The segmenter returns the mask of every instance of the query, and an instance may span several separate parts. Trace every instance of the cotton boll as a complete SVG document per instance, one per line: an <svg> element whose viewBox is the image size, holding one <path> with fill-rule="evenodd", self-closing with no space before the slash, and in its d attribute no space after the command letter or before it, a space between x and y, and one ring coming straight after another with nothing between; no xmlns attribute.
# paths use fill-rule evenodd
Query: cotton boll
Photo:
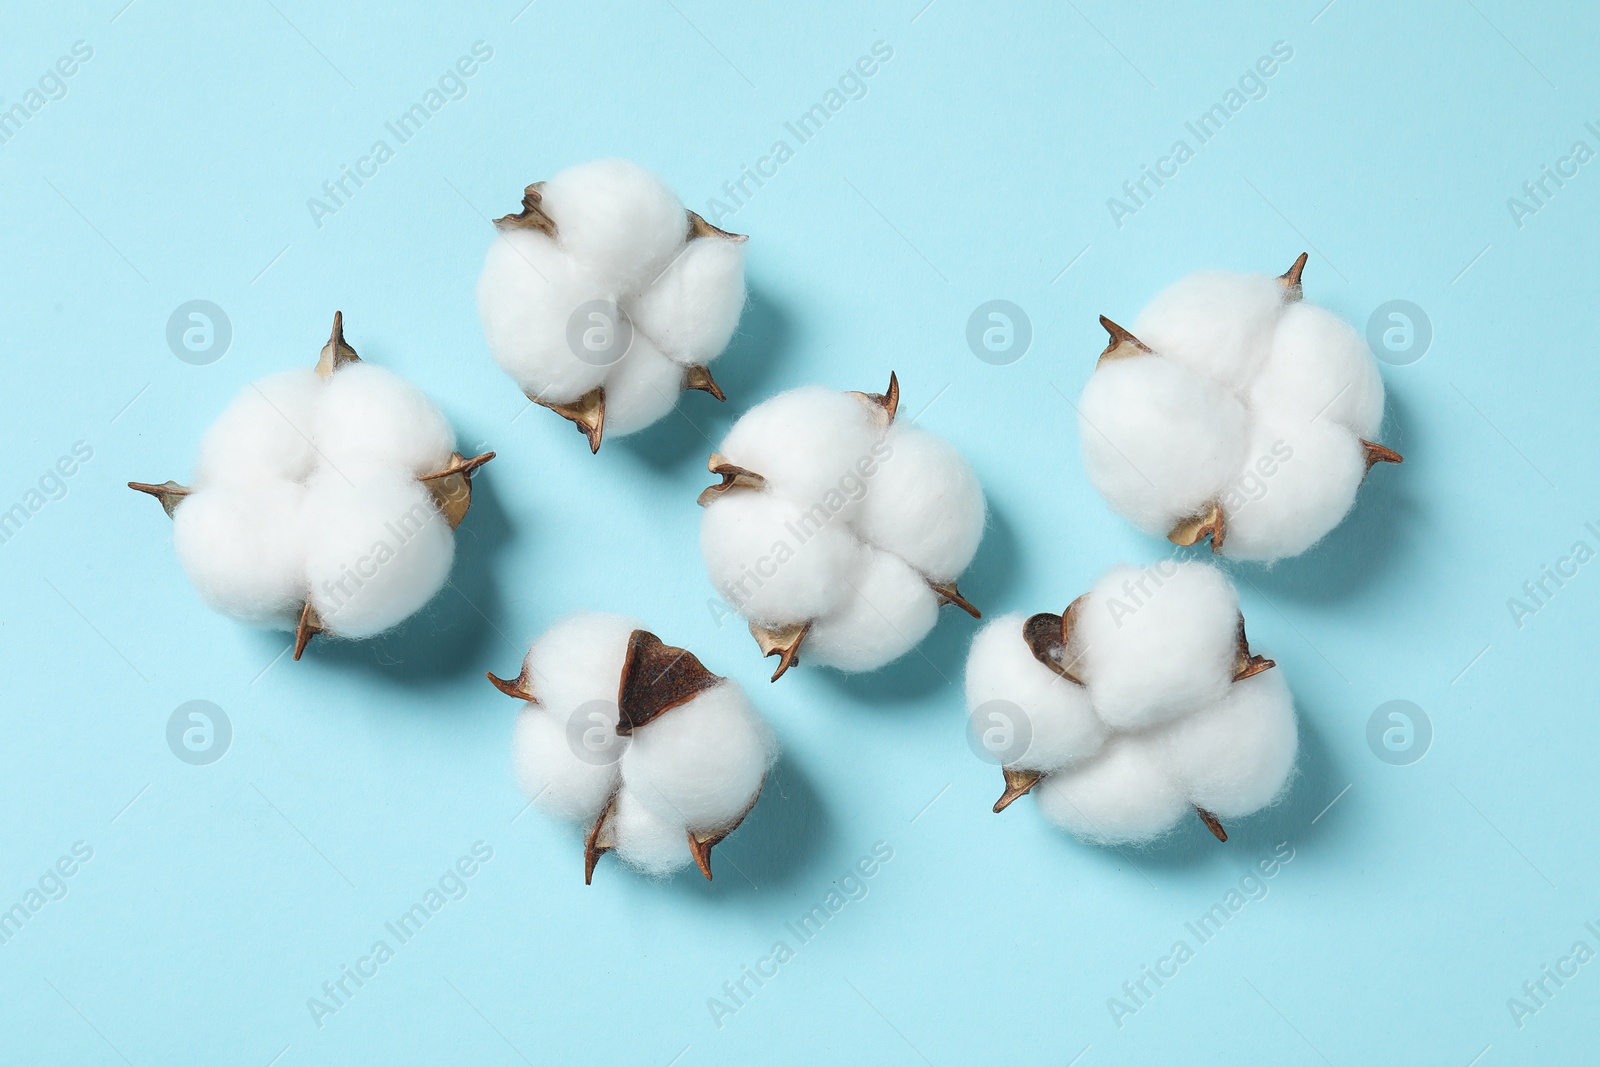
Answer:
<svg viewBox="0 0 1600 1067"><path fill-rule="evenodd" d="M278 372L247 385L202 437L193 482L195 489L225 482L248 482L261 478L303 479L317 462L314 446L319 398L325 382L311 369Z"/></svg>
<svg viewBox="0 0 1600 1067"><path fill-rule="evenodd" d="M605 432L607 437L620 437L639 431L654 423L674 407L682 387L684 368L669 359L643 334L635 332L627 354L611 371L605 382Z"/></svg>
<svg viewBox="0 0 1600 1067"><path fill-rule="evenodd" d="M605 159L569 167L545 182L540 190L543 210L556 222L559 244L591 272L621 292L634 292L651 282L666 266L688 235L687 211L672 190L644 168L624 159Z"/></svg>
<svg viewBox="0 0 1600 1067"><path fill-rule="evenodd" d="M391 464L420 476L443 470L456 446L453 430L440 412L420 390L388 370L370 363L350 363L336 370L321 393L317 421L316 445L322 461L333 466L371 462Z"/></svg>
<svg viewBox="0 0 1600 1067"><path fill-rule="evenodd" d="M1269 670L1233 684L1225 698L1216 705L1165 727L1158 740L1164 759L1192 804L1221 818L1241 818L1273 803L1284 789L1294 765L1297 749L1297 732L1290 692L1279 670Z"/></svg>
<svg viewBox="0 0 1600 1067"><path fill-rule="evenodd" d="M722 495L705 507L700 534L701 549L714 587L727 603L746 618L772 627L821 618L840 604L849 590L844 583L860 548L843 522L830 518L821 506L809 512L770 492L741 491Z"/></svg>
<svg viewBox="0 0 1600 1067"><path fill-rule="evenodd" d="M629 307L635 327L651 337L666 355L684 366L706 365L722 353L734 334L746 299L743 243L715 237L691 239L664 273Z"/></svg>
<svg viewBox="0 0 1600 1067"><path fill-rule="evenodd" d="M769 489L808 509L820 505L829 512L848 519L857 511L862 473L882 460L883 438L862 398L818 386L805 386L779 395L750 410L733 425L718 451L733 464L763 475Z"/></svg>
<svg viewBox="0 0 1600 1067"><path fill-rule="evenodd" d="M536 808L560 818L592 823L619 783L618 763L599 763L582 760L573 752L564 716L536 705L528 705L518 716L514 731L513 750L519 784Z"/></svg>
<svg viewBox="0 0 1600 1067"><path fill-rule="evenodd" d="M635 730L621 761L623 781L641 803L666 822L705 832L720 830L736 821L756 798L777 746L769 728L754 712L740 686L727 680Z"/></svg>
<svg viewBox="0 0 1600 1067"><path fill-rule="evenodd" d="M554 241L538 230L516 229L500 233L490 246L478 287L478 304L488 347L500 365L529 396L553 403L571 402L603 383L610 368L603 358L582 359L574 352L568 328L574 314L591 302L611 299L611 292L602 283L580 272Z"/></svg>
<svg viewBox="0 0 1600 1067"><path fill-rule="evenodd" d="M815 662L847 671L872 671L907 653L929 633L937 621L939 601L926 579L898 556L867 546L861 546L855 565L846 576L842 600L831 611L814 621L804 641L804 655Z"/></svg>
<svg viewBox="0 0 1600 1067"><path fill-rule="evenodd" d="M892 424L883 441L883 456L876 468L863 473L864 495L853 523L862 538L898 556L927 577L940 582L956 579L971 561L984 532L985 500L978 479L962 455L940 438L909 423Z"/></svg>
<svg viewBox="0 0 1600 1067"><path fill-rule="evenodd" d="M302 526L307 545L306 572L314 608L324 627L335 635L356 638L370 637L395 625L423 607L446 582L453 556L453 533L424 486L409 475L388 468L350 466L320 469L308 480Z"/></svg>
<svg viewBox="0 0 1600 1067"><path fill-rule="evenodd" d="M1348 427L1358 438L1375 439L1384 410L1384 386L1374 359L1363 337L1341 318L1324 308L1302 302L1287 306L1276 327L1270 354L1250 389L1250 404L1258 410L1308 421L1325 420Z"/></svg>
<svg viewBox="0 0 1600 1067"><path fill-rule="evenodd" d="M965 691L969 711L999 700L1018 708L1026 720L1030 740L1024 751L1006 763L1007 767L1048 773L1097 753L1105 742L1109 731L1095 714L1086 689L1067 680L1037 660L1023 638L1024 616L1010 613L986 625L974 639L966 664Z"/></svg>
<svg viewBox="0 0 1600 1067"><path fill-rule="evenodd" d="M1191 274L1160 292L1140 314L1131 331L1146 345L1231 390L1241 390L1267 357L1277 317L1284 306L1285 290L1277 279L1264 275L1209 271Z"/></svg>
<svg viewBox="0 0 1600 1067"><path fill-rule="evenodd" d="M1198 513L1237 474L1247 441L1246 414L1243 405L1226 390L1165 357L1141 356L1106 362L1091 376L1080 400L1080 443L1089 479L1114 508L1147 532L1165 535L1178 520Z"/></svg>
<svg viewBox="0 0 1600 1067"><path fill-rule="evenodd" d="M1345 428L1329 422L1296 423L1280 418L1257 416L1245 468L1262 476L1242 481L1223 497L1227 523L1223 554L1245 560L1269 561L1302 553L1332 530L1350 509L1366 471L1365 457L1358 440Z"/></svg>
<svg viewBox="0 0 1600 1067"><path fill-rule="evenodd" d="M305 553L300 524L305 488L285 480L264 478L249 485L225 483L194 491L180 503L173 515L175 551L187 575L209 607L242 622L292 629L306 598Z"/></svg>
<svg viewBox="0 0 1600 1067"><path fill-rule="evenodd" d="M664 818L656 813L628 788L619 790L609 823L617 855L626 863L654 877L665 877L688 865L694 859L689 849L686 826L681 820Z"/></svg>
<svg viewBox="0 0 1600 1067"><path fill-rule="evenodd" d="M607 613L577 612L556 622L533 642L523 662L523 670L539 704L564 720L573 711L591 702L602 701L615 706L619 693L619 683L632 633L642 625L631 617Z"/></svg>
<svg viewBox="0 0 1600 1067"><path fill-rule="evenodd" d="M1152 840L1169 830L1190 806L1152 745L1140 736L1125 736L1112 739L1098 755L1083 763L1047 776L1032 790L1043 813L1050 821L1082 838L1105 844L1138 843Z"/></svg>
<svg viewBox="0 0 1600 1067"><path fill-rule="evenodd" d="M1099 716L1114 729L1140 729L1192 712L1219 701L1232 683L1237 647L1238 599L1233 587L1218 569L1201 563L1164 561L1140 571L1121 566L1108 572L1095 586L1076 619L1074 638L1081 643L1081 672Z"/></svg>

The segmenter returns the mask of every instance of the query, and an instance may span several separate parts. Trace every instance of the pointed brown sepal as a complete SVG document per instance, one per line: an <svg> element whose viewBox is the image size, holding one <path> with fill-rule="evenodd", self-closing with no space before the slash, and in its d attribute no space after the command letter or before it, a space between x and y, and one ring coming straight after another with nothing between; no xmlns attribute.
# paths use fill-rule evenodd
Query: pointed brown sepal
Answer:
<svg viewBox="0 0 1600 1067"><path fill-rule="evenodd" d="M1219 842L1225 842L1229 839L1224 828L1215 816L1206 810L1196 807L1195 810L1202 821Z"/></svg>
<svg viewBox="0 0 1600 1067"><path fill-rule="evenodd" d="M1102 363L1151 353L1151 349L1130 332L1102 314L1098 320L1109 336L1108 344L1097 359L1097 366Z"/></svg>
<svg viewBox="0 0 1600 1067"><path fill-rule="evenodd" d="M318 374L325 378L330 376L339 368L349 363L359 362L360 358L355 349L346 342L344 335L342 312L336 310L329 339L322 349L315 369Z"/></svg>
<svg viewBox="0 0 1600 1067"><path fill-rule="evenodd" d="M897 414L900 392L896 375L892 370L887 392L881 394L858 392L852 394L862 399L876 408L886 426L892 424Z"/></svg>
<svg viewBox="0 0 1600 1067"><path fill-rule="evenodd" d="M544 183L538 182L526 187L522 200L522 211L495 219L494 224L498 230L505 231L517 229L535 229L555 238L557 230L555 221L542 209L540 190Z"/></svg>
<svg viewBox="0 0 1600 1067"><path fill-rule="evenodd" d="M1179 521L1168 534L1168 540L1179 546L1191 546L1210 536L1213 554L1221 551L1225 536L1225 517L1220 502L1213 500L1197 515Z"/></svg>
<svg viewBox="0 0 1600 1067"><path fill-rule="evenodd" d="M721 483L707 487L699 495L696 502L701 506L705 506L727 491L737 488L758 490L765 487L765 479L761 475L728 462L726 458L719 453L713 452L708 461L708 470L722 478Z"/></svg>
<svg viewBox="0 0 1600 1067"><path fill-rule="evenodd" d="M132 482L127 483L129 488L155 497L159 502L168 516L172 517L177 507L191 492L189 488L169 479L169 481L159 484Z"/></svg>
<svg viewBox="0 0 1600 1067"><path fill-rule="evenodd" d="M592 454L597 452L601 444L605 415L605 394L603 386L594 389L575 400L567 403L554 403L530 395L529 399L573 422L587 438Z"/></svg>
<svg viewBox="0 0 1600 1067"><path fill-rule="evenodd" d="M811 625L810 621L799 624L793 624L779 628L768 628L753 622L749 624L750 632L757 642L763 657L780 656L780 662L771 679L774 683L791 667L799 663L799 649Z"/></svg>
<svg viewBox="0 0 1600 1067"><path fill-rule="evenodd" d="M592 875L601 856L616 845L611 833L610 821L616 806L617 794L613 793L606 802L585 840L585 885L592 885Z"/></svg>
<svg viewBox="0 0 1600 1067"><path fill-rule="evenodd" d="M698 868L708 881L713 878L710 863L711 850L735 831L750 813L761 794L765 781L764 776L762 782L758 785L754 796L746 808L730 825L712 832L699 832L692 830L687 832L689 848Z"/></svg>
<svg viewBox="0 0 1600 1067"><path fill-rule="evenodd" d="M1041 613L1029 617L1023 624L1023 639L1036 659L1056 673L1074 684L1082 685L1083 681L1072 669L1077 661L1076 657L1069 661L1066 656L1071 645L1074 626L1088 595L1084 594L1072 602L1063 614Z"/></svg>
<svg viewBox="0 0 1600 1067"><path fill-rule="evenodd" d="M1251 653L1245 630L1245 622L1242 613L1238 617L1236 654L1233 681L1238 682L1277 666L1274 660Z"/></svg>
<svg viewBox="0 0 1600 1067"><path fill-rule="evenodd" d="M688 213L688 238L716 237L740 243L748 240L748 235L734 233L721 229L710 223L697 213L691 210Z"/></svg>
<svg viewBox="0 0 1600 1067"><path fill-rule="evenodd" d="M700 693L721 683L724 679L707 670L695 655L684 649L667 645L655 635L637 628L631 633L619 684L617 703L619 713L615 731L619 736L626 736L668 711L691 700Z"/></svg>
<svg viewBox="0 0 1600 1067"><path fill-rule="evenodd" d="M725 401L726 397L720 386L716 383L707 367L697 365L686 368L682 388L707 392L720 402Z"/></svg>
<svg viewBox="0 0 1600 1067"><path fill-rule="evenodd" d="M432 495L435 505L453 529L458 528L470 507L472 496L471 478L478 468L494 458L497 453L489 452L470 457L454 452L446 466L439 471L420 477Z"/></svg>
<svg viewBox="0 0 1600 1067"><path fill-rule="evenodd" d="M977 620L982 618L981 612L959 592L955 581L937 583L930 580L928 584L939 597L941 604L952 604L960 608Z"/></svg>
<svg viewBox="0 0 1600 1067"><path fill-rule="evenodd" d="M304 605L297 624L292 658L297 661L301 658L303 653L313 636L324 631L324 627L309 599Z"/></svg>
<svg viewBox="0 0 1600 1067"><path fill-rule="evenodd" d="M1361 439L1360 443L1364 451L1367 473L1378 463L1389 463L1398 464L1403 463L1403 458L1398 452L1376 443Z"/></svg>
<svg viewBox="0 0 1600 1067"><path fill-rule="evenodd" d="M458 528L469 510L472 502L472 475L483 465L494 458L496 454L492 451L467 458L458 452L452 453L449 463L440 471L420 477L432 495L435 505L453 530Z"/></svg>
<svg viewBox="0 0 1600 1067"><path fill-rule="evenodd" d="M1022 796L1028 793L1044 776L1041 772L1029 770L1019 770L1008 768L1002 768L1005 784L1004 791L993 807L993 813L1000 813Z"/></svg>
<svg viewBox="0 0 1600 1067"><path fill-rule="evenodd" d="M1292 303L1301 300L1303 295L1302 282L1302 275L1308 259L1308 253L1302 252L1292 265L1278 280L1285 290L1285 302Z"/></svg>
<svg viewBox="0 0 1600 1067"><path fill-rule="evenodd" d="M527 668L525 666L515 679L503 679L490 672L486 672L486 677L498 690L508 696L535 704L540 703L533 689Z"/></svg>

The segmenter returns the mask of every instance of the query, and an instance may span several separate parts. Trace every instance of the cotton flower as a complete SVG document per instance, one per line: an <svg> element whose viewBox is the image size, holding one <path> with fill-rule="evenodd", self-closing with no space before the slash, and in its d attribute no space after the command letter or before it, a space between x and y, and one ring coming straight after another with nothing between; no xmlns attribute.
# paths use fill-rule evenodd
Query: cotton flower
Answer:
<svg viewBox="0 0 1600 1067"><path fill-rule="evenodd" d="M977 478L963 457L943 440L907 421L896 421L900 387L892 373L887 394L842 393L815 385L793 390L758 405L737 421L708 465L723 481L702 492L701 548L714 587L731 609L745 618L764 655L781 657L773 681L797 661L803 643L807 658L846 671L872 671L908 652L933 628L941 603L954 603L977 618L980 613L960 595L955 582L974 556L985 526L985 500Z"/></svg>
<svg viewBox="0 0 1600 1067"><path fill-rule="evenodd" d="M1307 257L1304 253L1282 277L1206 272L1188 276L1157 295L1128 331L1102 316L1111 339L1083 393L1079 407L1081 448L1090 479L1114 509L1145 530L1186 546L1210 536L1213 551L1246 560L1269 561L1302 553L1331 531L1350 510L1361 482L1376 462L1402 462L1399 454L1374 442L1382 420L1385 390L1374 359L1360 335L1334 313L1302 301L1301 276Z"/></svg>
<svg viewBox="0 0 1600 1067"><path fill-rule="evenodd" d="M975 638L967 663L966 696L972 728L1004 772L1005 791L993 808L997 813L1031 790L1048 820L1082 838L1108 844L1150 841L1172 829L1188 811L1195 811L1220 840L1227 840L1220 820L1244 817L1275 802L1285 789L1297 755L1297 733L1291 696L1272 660L1250 654L1235 589L1219 570L1201 563L1166 560L1140 570L1116 567L1062 614L1008 615L989 623Z"/></svg>
<svg viewBox="0 0 1600 1067"><path fill-rule="evenodd" d="M684 387L725 399L706 366L724 351L735 331L745 299L742 236L722 231L685 207L658 178L628 160L610 159L573 166L525 190L522 211L496 220L499 235L490 246L478 287L478 305L490 352L529 399L574 422L597 452L603 436L623 436L647 428L671 410Z"/></svg>
<svg viewBox="0 0 1600 1067"><path fill-rule="evenodd" d="M385 369L362 361L343 337L342 315L336 313L332 333L314 370L289 370L255 381L240 394L203 436L191 485L130 483L130 487L157 497L173 521L175 551L189 578L209 607L244 623L295 631L295 659L316 632L351 638L368 638L401 622L425 605L446 581L453 560L454 532L471 504L471 474L495 454L467 458L455 450L455 433L423 393Z"/></svg>
<svg viewBox="0 0 1600 1067"><path fill-rule="evenodd" d="M776 741L737 683L710 673L691 652L666 645L632 619L610 614L577 613L562 620L532 643L515 681L488 676L501 691L526 702L515 727L514 752L519 781L535 808L585 826L585 881L590 882L599 856L613 849L624 862L653 876L664 876L693 863L710 880L710 850L735 830L755 804L776 754Z"/></svg>

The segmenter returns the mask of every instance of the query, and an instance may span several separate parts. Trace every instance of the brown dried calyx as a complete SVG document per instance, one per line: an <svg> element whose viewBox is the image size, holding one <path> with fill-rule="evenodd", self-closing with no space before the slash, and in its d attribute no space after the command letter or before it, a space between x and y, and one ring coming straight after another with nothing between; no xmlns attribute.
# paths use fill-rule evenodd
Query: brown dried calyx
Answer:
<svg viewBox="0 0 1600 1067"><path fill-rule="evenodd" d="M527 392L528 399L572 422L588 441L592 454L597 453L603 438L605 418L605 391L602 384L572 401L557 403ZM559 239L557 222L543 209L541 192L543 181L528 185L524 192L521 211L494 219L494 225L502 232L520 229L534 229L553 239ZM714 226L693 210L686 210L686 241L711 238L741 243L748 240L748 235L733 233ZM725 394L704 365L694 365L685 369L682 385L683 389L707 392L720 402L725 401Z"/></svg>
<svg viewBox="0 0 1600 1067"><path fill-rule="evenodd" d="M1168 540L1179 546L1193 546L1209 536L1213 553L1221 552L1226 534L1225 514L1219 501L1209 501L1197 514L1180 519L1168 533ZM1109 335L1108 344L1097 358L1097 367L1104 363L1152 353L1152 349L1126 329L1102 314L1098 319ZM1284 302L1295 303L1303 299L1302 277L1309 253L1302 252L1288 270L1276 279L1285 291ZM1363 439L1359 439L1364 452L1367 473L1378 463L1403 463L1403 457L1391 448Z"/></svg>
<svg viewBox="0 0 1600 1067"><path fill-rule="evenodd" d="M798 664L800 648L814 620L809 620L772 628L752 621L747 625L764 658L778 656L779 663L771 678L774 683L791 667ZM730 491L765 490L766 480L761 474L733 464L719 453L713 452L708 462L708 470L721 478L720 482L707 487L699 495L697 502L703 508ZM900 389L896 373L892 371L887 388L883 393L850 392L865 403L884 429L892 425L897 415L900 398ZM981 618L981 611L961 594L955 581L941 583L925 579L942 604L953 604L975 618Z"/></svg>
<svg viewBox="0 0 1600 1067"><path fill-rule="evenodd" d="M689 650L667 645L650 631L635 628L630 635L617 692L618 720L614 728L616 735L626 737L723 682L724 678L709 671ZM585 838L585 884L592 884L592 874L601 855L615 847L611 824L620 785L607 800ZM710 832L687 831L688 844L696 865L708 881L712 879L710 857L712 848L726 838L744 821L760 795L760 786L748 806L731 824ZM526 664L516 679L505 679L488 672L488 680L502 693L536 705L540 703Z"/></svg>
<svg viewBox="0 0 1600 1067"><path fill-rule="evenodd" d="M439 512L454 530L460 525L470 507L472 495L471 478L477 469L495 457L494 451L469 457L454 451L443 469L418 477L427 487ZM329 339L321 350L314 370L324 378L330 378L341 366L361 361L358 353L344 338L342 312L336 310ZM156 497L170 518L192 489L175 481L169 480L159 484L128 482L129 488ZM312 637L326 629L308 598L301 610L296 627L293 659L299 660Z"/></svg>
<svg viewBox="0 0 1600 1067"><path fill-rule="evenodd" d="M1089 594L1085 594L1072 602L1062 614L1040 613L1029 617L1023 624L1023 638L1035 659L1074 685L1085 686L1078 669L1084 650L1076 639L1076 623ZM1239 682L1277 666L1273 660L1250 653L1242 612L1238 618L1233 682ZM1046 776L1042 771L1003 768L1004 790L992 809L995 813L1001 812L1017 799L1031 791ZM1214 815L1197 807L1196 813L1219 841L1227 841L1227 833Z"/></svg>

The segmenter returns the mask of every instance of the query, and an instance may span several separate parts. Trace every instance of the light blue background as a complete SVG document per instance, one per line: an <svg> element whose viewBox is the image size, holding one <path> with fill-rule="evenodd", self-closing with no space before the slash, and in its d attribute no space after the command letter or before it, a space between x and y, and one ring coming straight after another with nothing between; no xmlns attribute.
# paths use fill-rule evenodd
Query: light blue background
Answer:
<svg viewBox="0 0 1600 1067"><path fill-rule="evenodd" d="M94 456L1 551L3 908L80 840L94 856L0 952L0 1060L22 1064L635 1063L639 1064L1572 1063L1592 1061L1600 962L1588 964L1518 1029L1505 1002L1600 922L1595 641L1600 562L1590 563L1519 629L1506 602L1599 521L1594 310L1599 160L1517 227L1505 202L1600 120L1594 13L1577 4L1310 2L1188 5L931 3L475 2L421 9L266 0L211 5L97 0L9 9L0 90L8 107L80 39L94 56L0 151L6 387L0 394L6 508L80 439ZM992 816L1000 776L965 744L959 673L974 623L950 609L921 652L873 676L847 678L805 665L775 686L741 625L715 623L696 543L706 453L740 411L807 381L874 391L897 369L907 407L968 454L989 491L993 524L963 589L988 612L1059 610L1114 561L1150 561L1165 549L1112 514L1084 481L1071 406L1103 342L1096 314L1128 320L1162 284L1202 266L1279 272L1305 249L1307 295L1357 322L1396 297L1424 307L1436 337L1419 363L1384 368L1391 401L1384 436L1407 460L1375 471L1353 516L1319 549L1273 570L1238 568L1253 643L1276 658L1297 696L1304 752L1291 796L1217 845L1198 824L1156 851L1096 850L1053 830L1028 801ZM338 307L360 352L425 387L472 446L497 449L460 538L453 587L399 633L280 660L284 639L205 612L174 561L167 520L124 482L187 477L199 434L246 381L314 359ZM597 155L627 155L658 171L698 210L881 39L895 57L725 225L752 235L744 332L717 371L730 402L691 393L661 425L590 457L570 425L525 403L486 355L472 300L491 217L515 209L523 184ZM717 852L717 879L653 884L606 860L586 889L576 833L523 810L509 767L513 708L481 675L510 672L533 635L577 608L626 610L748 687L782 738L781 769L748 824ZM347 205L316 227L305 204L479 39L495 56ZM1115 227L1105 204L1279 40L1294 57L1147 205ZM305 1004L480 839L494 859L320 1029ZM999 297L1027 309L1035 340L1020 363L980 363L963 339L971 309ZM191 698L219 703L236 733L220 763L189 767L167 749L166 719ZM1388 699L1416 701L1436 731L1421 762L1391 767L1367 748L1367 717ZM196 297L224 307L235 337L219 363L192 367L166 347L167 316ZM810 944L784 930L879 840L894 856ZM1205 946L1184 930L1281 841L1295 858ZM1106 1002L1183 937L1196 956L1119 1029ZM796 955L719 1029L706 1004L782 938Z"/></svg>

